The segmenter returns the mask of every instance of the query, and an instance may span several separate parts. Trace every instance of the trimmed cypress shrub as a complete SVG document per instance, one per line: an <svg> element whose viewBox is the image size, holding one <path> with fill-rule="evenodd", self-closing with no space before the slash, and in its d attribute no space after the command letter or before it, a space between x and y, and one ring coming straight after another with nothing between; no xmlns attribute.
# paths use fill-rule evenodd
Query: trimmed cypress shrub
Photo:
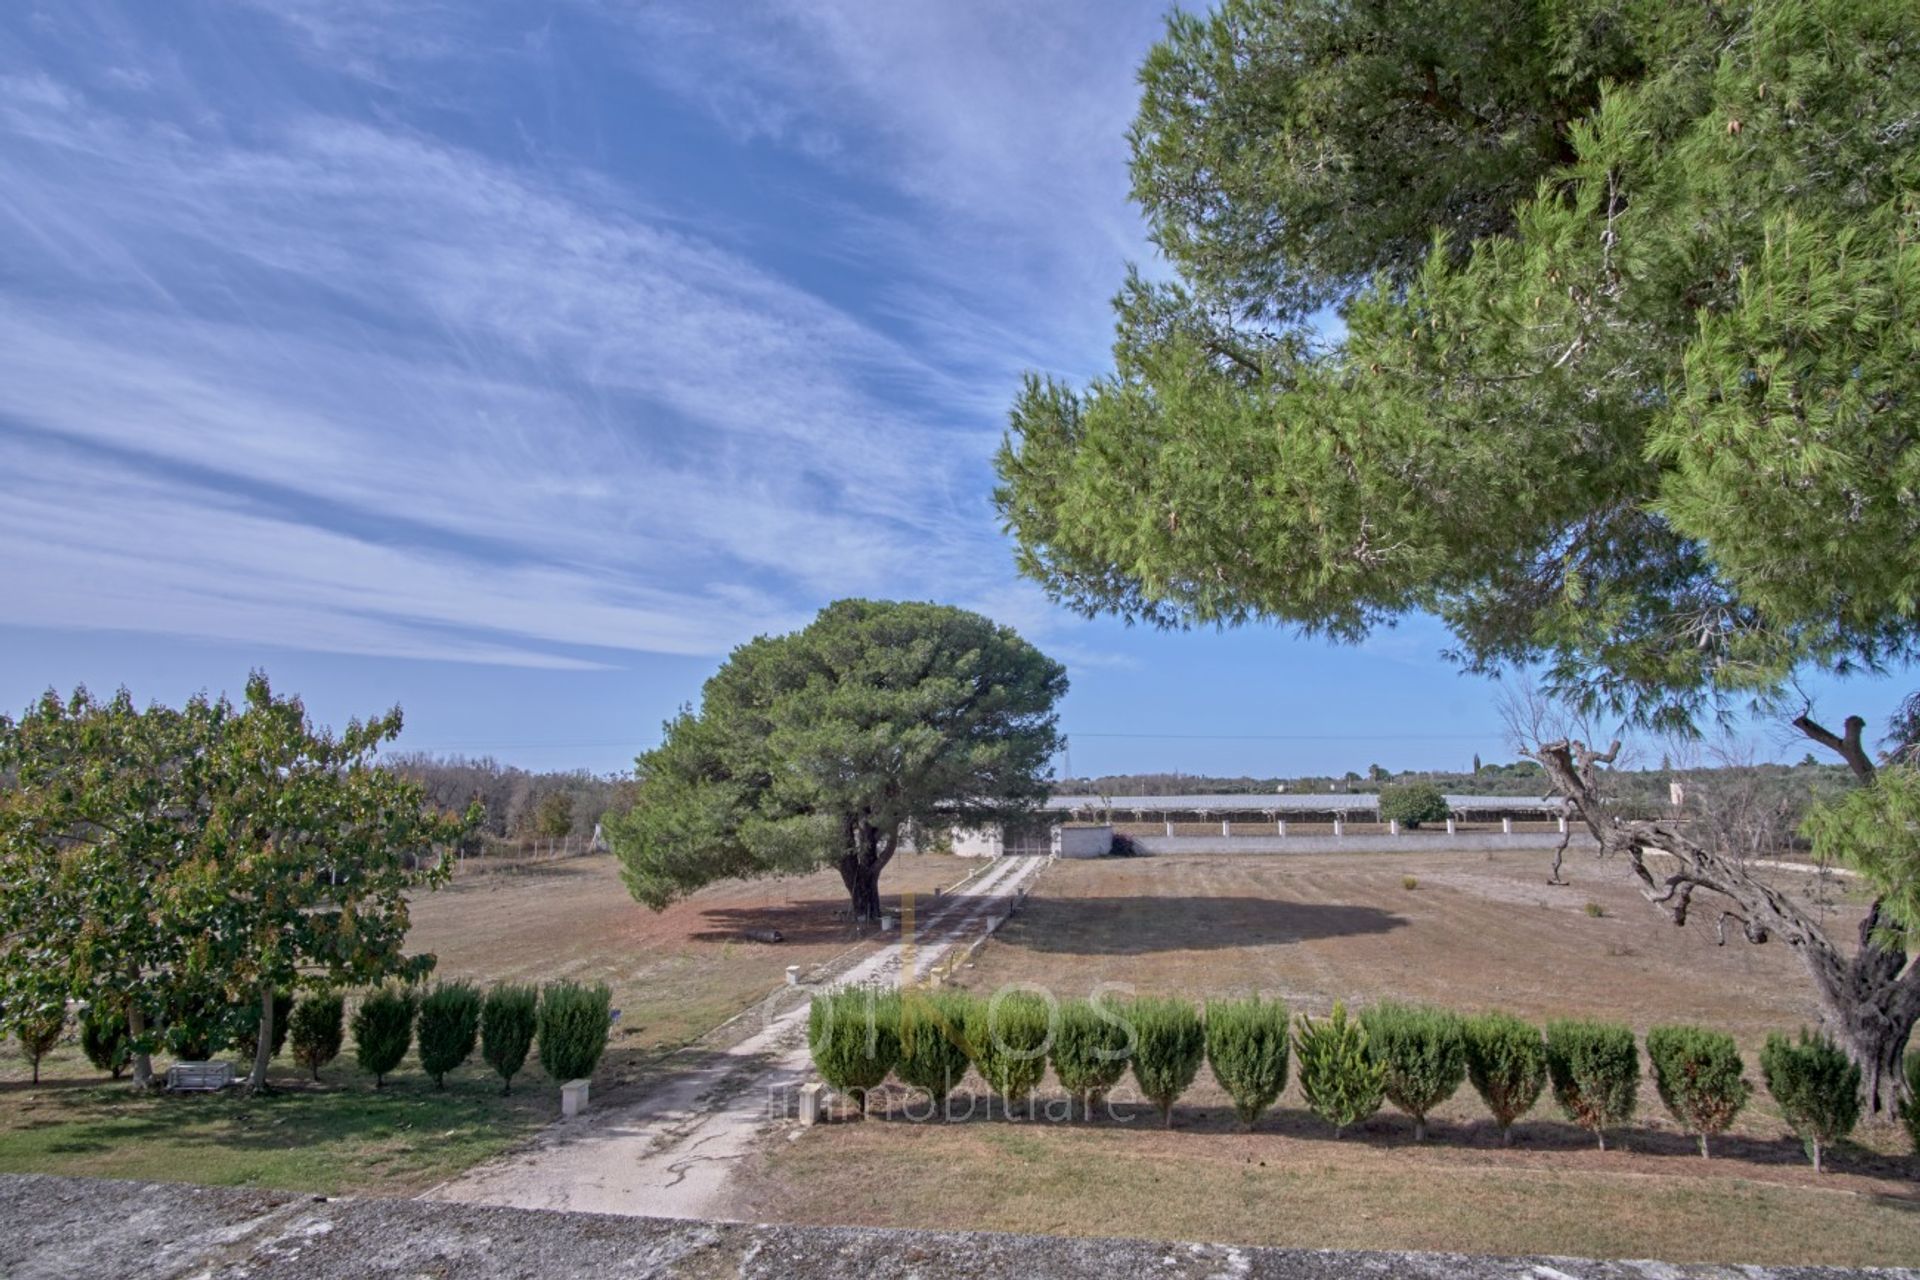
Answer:
<svg viewBox="0 0 1920 1280"><path fill-rule="evenodd" d="M607 985L559 981L548 984L542 991L537 1017L537 1052L543 1068L553 1080L562 1083L590 1077L607 1045L611 1024L611 991Z"/></svg>
<svg viewBox="0 0 1920 1280"><path fill-rule="evenodd" d="M109 1074L111 1079L118 1080L131 1061L132 1053L131 1038L125 1011L117 1006L96 1002L82 1014L79 1025L81 1046L86 1057L95 1068Z"/></svg>
<svg viewBox="0 0 1920 1280"><path fill-rule="evenodd" d="M1093 1107L1124 1076L1132 1056L1132 1036L1128 1024L1120 1014L1086 1000L1072 1000L1060 1006L1052 1048L1052 1066L1061 1085L1081 1105L1084 1117L1091 1120Z"/></svg>
<svg viewBox="0 0 1920 1280"><path fill-rule="evenodd" d="M912 992L902 999L899 1021L899 1051L895 1071L902 1082L925 1091L937 1109L965 1075L972 1060L966 1033L974 1001L963 993L949 992Z"/></svg>
<svg viewBox="0 0 1920 1280"><path fill-rule="evenodd" d="M1427 1115L1454 1095L1466 1077L1466 1053L1462 1019L1451 1011L1384 1001L1361 1013L1361 1022L1368 1035L1369 1050L1385 1069L1385 1093L1390 1102L1414 1120L1414 1140L1419 1143L1427 1138Z"/></svg>
<svg viewBox="0 0 1920 1280"><path fill-rule="evenodd" d="M1200 1017L1192 1003L1178 998L1144 997L1129 1002L1125 1015L1132 1026L1135 1039L1131 1068L1142 1093L1158 1107L1165 1127L1171 1127L1171 1108L1195 1077L1206 1052L1206 1037Z"/></svg>
<svg viewBox="0 0 1920 1280"><path fill-rule="evenodd" d="M1630 1121L1637 1103L1641 1067L1634 1034L1629 1027L1582 1019L1562 1019L1546 1024L1546 1054L1549 1075L1556 1100L1569 1119L1595 1134L1600 1150L1606 1150L1605 1130Z"/></svg>
<svg viewBox="0 0 1920 1280"><path fill-rule="evenodd" d="M433 1078L436 1088L444 1088L444 1076L467 1061L475 1047L482 1004L481 995L472 983L464 981L440 982L421 1002L418 1016L417 1039L420 1062L427 1074Z"/></svg>
<svg viewBox="0 0 1920 1280"><path fill-rule="evenodd" d="M1731 1035L1691 1026L1663 1026L1650 1029L1645 1044L1653 1067L1657 1091L1664 1105L1687 1132L1697 1135L1701 1157L1709 1157L1709 1137L1726 1131L1751 1095L1751 1085L1743 1078L1743 1066L1736 1043Z"/></svg>
<svg viewBox="0 0 1920 1280"><path fill-rule="evenodd" d="M855 987L815 995L809 1011L808 1043L815 1067L831 1087L852 1097L865 1115L870 1091L883 1083L898 1061L900 1050L900 1003L897 995Z"/></svg>
<svg viewBox="0 0 1920 1280"><path fill-rule="evenodd" d="M480 1018L480 1043L483 1058L503 1080L503 1095L511 1093L511 1080L523 1067L535 1039L538 1016L539 992L533 985L502 983L491 987L483 1001Z"/></svg>
<svg viewBox="0 0 1920 1280"><path fill-rule="evenodd" d="M1462 1026L1469 1080L1495 1119L1504 1145L1511 1145L1511 1125L1534 1106L1544 1088L1547 1076L1544 1045L1538 1030L1525 1021L1501 1012L1468 1017Z"/></svg>
<svg viewBox="0 0 1920 1280"><path fill-rule="evenodd" d="M1204 1031L1207 1062L1213 1075L1232 1100L1237 1115L1249 1131L1285 1088L1289 1067L1291 1014L1284 1002L1253 997L1206 1002Z"/></svg>
<svg viewBox="0 0 1920 1280"><path fill-rule="evenodd" d="M1301 1089L1311 1109L1334 1127L1336 1138L1349 1125L1365 1120L1377 1111L1384 1100L1386 1069L1370 1052L1368 1035L1360 1021L1348 1018L1344 1003L1336 1002L1330 1017L1321 1023L1302 1013L1295 1045Z"/></svg>
<svg viewBox="0 0 1920 1280"><path fill-rule="evenodd" d="M377 1089L384 1087L384 1077L401 1064L411 1043L418 996L411 988L388 985L368 991L354 1011L352 1022L356 1061L360 1069L374 1076Z"/></svg>
<svg viewBox="0 0 1920 1280"><path fill-rule="evenodd" d="M244 1029L236 1032L232 1044L235 1053L245 1062L251 1063L258 1047L259 1014L260 1002L256 999L245 1003L235 1017L244 1019ZM289 1036L289 1025L295 998L291 990L276 990L273 999L273 1022L270 1058L276 1058L282 1053Z"/></svg>
<svg viewBox="0 0 1920 1280"><path fill-rule="evenodd" d="M1052 1009L1045 999L1029 992L1005 992L974 1006L967 1027L967 1040L977 1069L992 1091L1003 1100L1010 1118L1013 1107L1024 1101L1045 1074L1052 1029Z"/></svg>
<svg viewBox="0 0 1920 1280"><path fill-rule="evenodd" d="M39 1084L41 1061L56 1046L65 1028L66 1014L64 1002L50 1001L42 1006L24 1011L15 1020L15 1033L22 1056L31 1065L32 1083Z"/></svg>
<svg viewBox="0 0 1920 1280"><path fill-rule="evenodd" d="M337 1057L344 1042L344 998L338 991L314 991L296 1004L289 1018L289 1034L294 1061L308 1071L316 1082L319 1078L320 1069Z"/></svg>
<svg viewBox="0 0 1920 1280"><path fill-rule="evenodd" d="M1810 1034L1803 1027L1797 1043L1777 1033L1770 1035L1761 1053L1762 1074L1768 1090L1778 1104L1785 1119L1804 1142L1816 1172L1822 1171L1824 1150L1848 1135L1858 1121L1861 1109L1861 1070L1827 1036Z"/></svg>

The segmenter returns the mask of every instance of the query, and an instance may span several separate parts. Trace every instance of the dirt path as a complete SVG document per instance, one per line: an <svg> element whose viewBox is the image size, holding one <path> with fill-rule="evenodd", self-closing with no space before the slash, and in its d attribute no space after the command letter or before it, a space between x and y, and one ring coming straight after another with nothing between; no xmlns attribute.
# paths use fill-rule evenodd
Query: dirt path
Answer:
<svg viewBox="0 0 1920 1280"><path fill-rule="evenodd" d="M557 1124L531 1147L477 1168L426 1193L424 1198L537 1208L670 1217L714 1217L723 1215L731 1162L746 1154L770 1120L785 1115L785 1105L810 1072L805 1041L806 1003L769 1018L764 1027L732 1048L710 1053L663 1080L638 1101ZM893 984L906 972L922 976L949 954L996 928L1046 864L1045 858L1003 858L924 912L913 936L876 951L831 982L832 986Z"/></svg>

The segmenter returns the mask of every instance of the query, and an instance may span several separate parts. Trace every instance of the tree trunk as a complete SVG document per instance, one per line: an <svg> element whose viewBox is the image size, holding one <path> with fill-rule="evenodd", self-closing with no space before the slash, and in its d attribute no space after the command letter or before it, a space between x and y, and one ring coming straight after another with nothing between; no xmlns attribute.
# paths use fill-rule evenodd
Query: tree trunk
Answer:
<svg viewBox="0 0 1920 1280"><path fill-rule="evenodd" d="M1414 1142L1419 1143L1425 1142L1427 1137L1427 1123L1424 1116L1415 1116L1414 1121Z"/></svg>
<svg viewBox="0 0 1920 1280"><path fill-rule="evenodd" d="M144 1091L154 1087L154 1082L151 1055L142 1045L147 1030L144 1014L137 997L129 998L128 1009L129 1034L135 1046L132 1059L132 1084L135 1089Z"/></svg>
<svg viewBox="0 0 1920 1280"><path fill-rule="evenodd" d="M839 870L850 897L853 919L862 921L878 920L881 914L878 884L879 870L864 864L855 854L844 855L839 864Z"/></svg>
<svg viewBox="0 0 1920 1280"><path fill-rule="evenodd" d="M1602 856L1623 855L1640 884L1642 896L1679 925L1686 925L1695 894L1704 892L1720 898L1719 935L1724 944L1730 921L1750 943L1763 944L1777 937L1796 951L1814 981L1829 1032L1861 1070L1866 1100L1874 1115L1894 1116L1904 1095L1901 1056L1920 1014L1920 964L1910 964L1902 938L1889 948L1875 938L1891 930L1876 900L1861 923L1858 948L1848 957L1826 934L1816 917L1787 895L1753 878L1743 861L1709 850L1668 821L1626 819L1604 813L1594 766L1612 761L1613 751L1598 754L1580 742L1543 743L1535 754L1560 794L1566 797L1600 844ZM1858 757L1858 717L1849 719L1844 754L1852 764ZM1801 727L1819 742L1834 737L1817 727ZM1672 860L1649 866L1648 857L1664 854Z"/></svg>
<svg viewBox="0 0 1920 1280"><path fill-rule="evenodd" d="M272 1042L274 1026L274 985L270 982L263 982L260 989L261 999L261 1009L255 1053L251 1072L246 1083L248 1093L257 1093L265 1090L267 1086L267 1073L272 1054Z"/></svg>

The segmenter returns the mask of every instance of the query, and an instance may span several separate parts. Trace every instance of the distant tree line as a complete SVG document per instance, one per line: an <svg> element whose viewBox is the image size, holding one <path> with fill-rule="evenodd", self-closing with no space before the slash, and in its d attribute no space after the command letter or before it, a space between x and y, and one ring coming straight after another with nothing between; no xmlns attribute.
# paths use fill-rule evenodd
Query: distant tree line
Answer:
<svg viewBox="0 0 1920 1280"><path fill-rule="evenodd" d="M485 810L477 835L500 841L589 837L608 811L630 808L638 786L630 775L596 775L584 770L537 772L500 762L494 758L412 752L383 756L385 765L422 786L430 802L448 811L459 811L476 802Z"/></svg>

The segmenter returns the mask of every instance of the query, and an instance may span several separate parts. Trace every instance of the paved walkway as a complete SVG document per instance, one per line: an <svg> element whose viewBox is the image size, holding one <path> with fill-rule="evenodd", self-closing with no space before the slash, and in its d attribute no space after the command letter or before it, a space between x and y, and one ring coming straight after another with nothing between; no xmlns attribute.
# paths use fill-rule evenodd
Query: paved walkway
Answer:
<svg viewBox="0 0 1920 1280"><path fill-rule="evenodd" d="M483 1165L426 1193L425 1199L660 1217L713 1218L724 1209L732 1162L745 1155L811 1072L805 1040L808 1006L805 1002L773 1017L751 1037L692 1068L665 1078L641 1100L553 1125L534 1145ZM828 985L895 985L905 972L920 978L956 949L972 944L999 925L1046 864L1046 858L1005 857L948 895L923 902L913 934L874 952Z"/></svg>

